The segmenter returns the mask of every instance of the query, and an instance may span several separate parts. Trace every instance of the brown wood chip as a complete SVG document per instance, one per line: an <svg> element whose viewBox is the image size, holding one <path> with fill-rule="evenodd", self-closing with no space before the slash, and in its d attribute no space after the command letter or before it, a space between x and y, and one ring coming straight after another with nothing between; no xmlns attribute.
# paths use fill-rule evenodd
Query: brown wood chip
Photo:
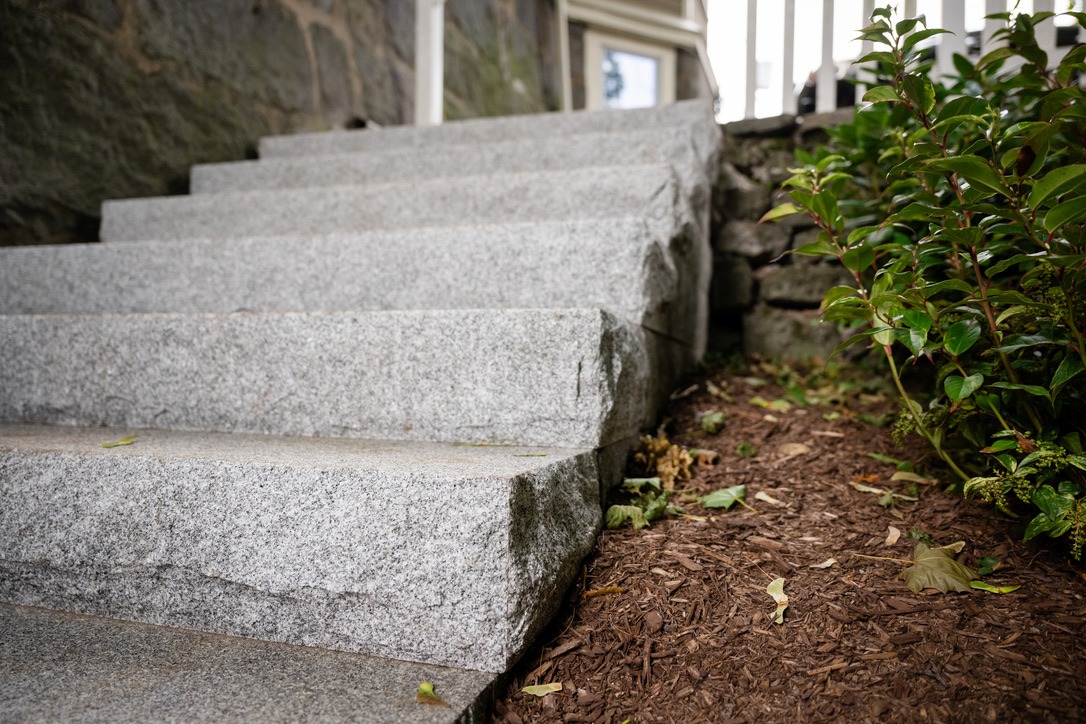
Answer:
<svg viewBox="0 0 1086 724"><path fill-rule="evenodd" d="M680 554L673 551L665 551L668 555L672 557L683 567L693 572L700 572L704 570L704 567L685 555Z"/></svg>
<svg viewBox="0 0 1086 724"><path fill-rule="evenodd" d="M548 660L556 658L575 649L580 646L582 642L579 640L572 640L557 647L548 653L547 653L545 658Z"/></svg>

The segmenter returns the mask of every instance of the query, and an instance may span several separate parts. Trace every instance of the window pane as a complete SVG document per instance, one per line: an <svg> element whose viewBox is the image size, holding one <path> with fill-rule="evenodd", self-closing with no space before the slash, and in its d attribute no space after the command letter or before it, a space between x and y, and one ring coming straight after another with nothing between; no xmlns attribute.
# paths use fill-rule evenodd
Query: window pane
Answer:
<svg viewBox="0 0 1086 724"><path fill-rule="evenodd" d="M604 48L603 55L603 105L610 108L637 108L656 106L659 101L658 79L660 62L658 58L623 51Z"/></svg>

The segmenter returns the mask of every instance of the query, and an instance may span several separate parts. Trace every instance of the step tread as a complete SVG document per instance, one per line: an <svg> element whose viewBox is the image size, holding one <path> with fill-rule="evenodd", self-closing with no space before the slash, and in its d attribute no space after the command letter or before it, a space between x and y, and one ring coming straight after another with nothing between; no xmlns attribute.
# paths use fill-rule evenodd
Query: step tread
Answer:
<svg viewBox="0 0 1086 724"><path fill-rule="evenodd" d="M84 722L294 722L320 719L331 721L448 723L470 719L483 721L495 674L399 661L378 657L286 645L19 606L0 605L0 720L27 722L79 721ZM450 708L422 706L415 701L417 685L429 680Z"/></svg>
<svg viewBox="0 0 1086 724"><path fill-rule="evenodd" d="M14 315L0 316L0 420L85 425L113 425L335 437L504 442L595 447L630 437L645 420L649 371L642 329L601 309L475 310L190 314Z"/></svg>
<svg viewBox="0 0 1086 724"><path fill-rule="evenodd" d="M704 100L692 100L655 108L624 110L578 111L469 119L425 127L403 126L265 137L260 140L260 154L261 158L288 155L302 155L405 146L428 148L449 143L482 142L503 139L621 131L648 127L671 126L693 121L714 124L712 104Z"/></svg>
<svg viewBox="0 0 1086 724"><path fill-rule="evenodd" d="M195 194L261 189L319 187L350 184L383 183L406 179L425 179L531 171L535 172L578 169L590 166L623 166L659 163L696 165L694 154L698 133L692 125L615 133L594 133L562 137L529 138L516 140L475 142L439 146L422 153L414 147L377 148L371 151L352 152L315 156L289 156L251 161L197 165L191 170L191 192Z"/></svg>
<svg viewBox="0 0 1086 724"><path fill-rule="evenodd" d="M620 167L598 167L565 171L509 173L357 186L241 191L216 194L107 201L103 205L103 220L100 235L103 242L149 239L219 238L329 233L344 231L596 218L637 214L674 227L678 225L678 180L666 163Z"/></svg>
<svg viewBox="0 0 1086 724"><path fill-rule="evenodd" d="M512 664L553 611L591 545L600 522L599 472L595 450L316 439L112 428L0 424L0 600L144 622L498 672ZM100 444L138 435L131 444L103 449Z"/></svg>

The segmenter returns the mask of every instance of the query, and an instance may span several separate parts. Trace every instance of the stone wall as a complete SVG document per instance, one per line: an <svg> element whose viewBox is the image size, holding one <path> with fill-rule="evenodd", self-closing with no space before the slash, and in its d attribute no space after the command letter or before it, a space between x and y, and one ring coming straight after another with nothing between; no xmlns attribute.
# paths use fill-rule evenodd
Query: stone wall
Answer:
<svg viewBox="0 0 1086 724"><path fill-rule="evenodd" d="M849 275L835 263L785 253L817 239L817 230L807 217L797 215L778 222L757 223L763 213L787 199L779 185L789 177L797 145L808 148L825 141L824 127L849 119L852 110L808 116L801 123L791 116L736 122L724 126L724 149L714 204L714 264L710 345L717 352L741 351L768 357L797 359L826 358L844 337L835 325L819 323L818 315L821 299L832 286L849 283Z"/></svg>
<svg viewBox="0 0 1086 724"><path fill-rule="evenodd" d="M251 157L259 136L376 123L387 125L406 123L413 119L414 0L3 0L0 4L0 244L95 241L102 199L180 193L187 189L189 168L194 164ZM559 106L560 78L554 0L446 0L446 114L453 118L553 110Z"/></svg>

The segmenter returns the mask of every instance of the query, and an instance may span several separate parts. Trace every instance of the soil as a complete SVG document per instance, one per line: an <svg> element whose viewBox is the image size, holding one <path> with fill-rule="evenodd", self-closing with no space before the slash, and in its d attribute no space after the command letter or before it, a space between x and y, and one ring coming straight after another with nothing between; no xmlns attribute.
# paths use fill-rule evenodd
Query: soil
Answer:
<svg viewBox="0 0 1086 724"><path fill-rule="evenodd" d="M1061 548L1021 543L1021 528L994 515L988 506L942 490L949 477L940 472L915 434L899 448L887 427L873 425L893 415L894 403L871 378L861 386L806 377L808 403L776 410L794 373L764 364L735 372L702 375L673 397L667 427L672 443L721 453L716 465L694 465L692 480L677 482L674 496L689 517L669 514L641 530L605 530L557 622L514 670L505 698L496 704L495 722L864 722L1086 721L1086 576ZM996 586L1021 585L1012 593L910 591L902 577L919 538L938 546L966 542L958 560L976 570L986 556L1000 561L984 580ZM746 506L707 511L693 497L738 484L746 485ZM871 457L869 452L909 461L938 484L893 479L897 466ZM782 624L773 622L777 608L766 587L782 577L789 605ZM710 436L700 428L701 416L710 410L728 413L724 429ZM562 690L539 697L522 691L524 686L558 683ZM888 498L855 486L893 491L907 498ZM760 491L776 502L755 498Z"/></svg>

